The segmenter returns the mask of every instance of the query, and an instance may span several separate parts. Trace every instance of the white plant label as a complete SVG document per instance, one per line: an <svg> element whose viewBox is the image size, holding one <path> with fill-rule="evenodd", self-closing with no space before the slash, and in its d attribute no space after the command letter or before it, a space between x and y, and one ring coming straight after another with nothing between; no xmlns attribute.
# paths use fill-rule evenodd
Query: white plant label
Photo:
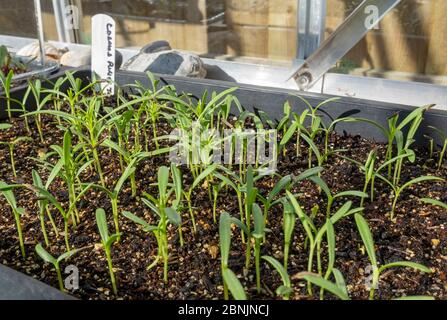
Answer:
<svg viewBox="0 0 447 320"><path fill-rule="evenodd" d="M97 80L102 80L100 87L104 94L109 95L114 95L115 67L115 21L110 16L103 14L98 14L92 17L92 56L91 64L93 75Z"/></svg>

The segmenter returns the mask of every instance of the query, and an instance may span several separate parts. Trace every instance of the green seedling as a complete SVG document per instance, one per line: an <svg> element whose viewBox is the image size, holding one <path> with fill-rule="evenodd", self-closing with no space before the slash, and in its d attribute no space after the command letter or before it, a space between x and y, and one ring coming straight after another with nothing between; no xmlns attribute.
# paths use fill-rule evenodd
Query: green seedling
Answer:
<svg viewBox="0 0 447 320"><path fill-rule="evenodd" d="M355 218L356 224L363 242L371 264L373 269L372 282L369 297L370 301L374 299L375 290L378 286L379 281L381 273L387 269L397 267L407 267L411 268L427 273L433 272L427 267L417 263L406 261L399 261L386 264L379 267L379 264L376 257L375 247L373 237L368 224L364 217L360 214L356 213Z"/></svg>
<svg viewBox="0 0 447 320"><path fill-rule="evenodd" d="M333 204L336 199L344 197L357 197L362 199L364 198L368 198L368 194L365 193L360 191L354 190L343 191L333 195L329 188L322 178L318 177L320 176L313 176L309 177L309 179L319 186L321 189L325 194L327 198L326 213L327 218L329 218L331 213L332 207Z"/></svg>
<svg viewBox="0 0 447 320"><path fill-rule="evenodd" d="M141 161L146 158L150 156L150 153L146 152L137 151L138 149L127 150L122 148L117 144L111 140L107 138L102 144L102 145L110 148L116 151L124 161L127 167L133 162L134 167ZM137 192L136 182L135 175L134 171L130 176L131 187L132 191L132 197L135 197Z"/></svg>
<svg viewBox="0 0 447 320"><path fill-rule="evenodd" d="M331 293L335 296L342 300L350 300L348 293L343 275L341 274L339 270L334 268L333 273L336 280L336 284L324 278L320 275L309 272L302 272L293 277L295 278L307 280L306 281L320 287L322 291L323 290L327 291Z"/></svg>
<svg viewBox="0 0 447 320"><path fill-rule="evenodd" d="M365 180L364 185L363 192L366 193L369 185L371 183L371 187L370 196L371 201L373 201L374 191L374 189L373 191L374 186L371 182L372 182L374 177L375 172L374 170L375 162L377 158L377 152L376 150L372 150L369 154L364 166ZM360 206L363 206L365 198L361 198Z"/></svg>
<svg viewBox="0 0 447 320"><path fill-rule="evenodd" d="M80 183L80 176L91 164L93 160L88 160L83 150L84 144L80 143L73 147L72 140L72 134L68 129L64 135L62 147L54 145L50 147L54 152L46 155L47 158L53 154L57 155L58 159L57 163L54 166L46 161L40 161L50 172L49 179L45 186L47 190L55 177L60 177L65 183L68 190L69 204L73 209L71 212L73 225L76 226L80 221L79 213L76 206L77 198L77 183Z"/></svg>
<svg viewBox="0 0 447 320"><path fill-rule="evenodd" d="M39 198L38 201L39 212L39 216L41 227L42 233L44 237L45 244L48 248L49 244L48 236L47 234L45 224L45 214L47 214L52 226L57 237L58 235L58 231L53 219L50 211L48 207L48 199L44 198ZM44 185L40 176L36 170L32 170L33 181L33 185L39 188L47 190ZM51 184L52 177L50 176L47 184ZM39 192L36 192L37 196L39 197Z"/></svg>
<svg viewBox="0 0 447 320"><path fill-rule="evenodd" d="M80 249L72 250L64 253L57 258L55 258L48 252L44 249L40 243L36 245L35 250L36 252L44 261L53 265L56 271L59 287L60 290L65 292L67 290L65 290L61 272L60 263L65 260L67 260L74 255L83 249Z"/></svg>
<svg viewBox="0 0 447 320"><path fill-rule="evenodd" d="M212 165L208 167L199 174L194 180L192 184L189 188L188 191L184 191L184 195L187 201L187 203L193 228L193 232L195 233L197 232L195 220L195 216L193 211L192 200L192 196L194 191L199 185L201 183L205 180L206 181L208 181L213 174L214 171L218 168L218 164L212 164Z"/></svg>
<svg viewBox="0 0 447 320"><path fill-rule="evenodd" d="M69 238L69 220L72 216L72 212L77 201L91 188L92 184L87 185L80 191L75 200L69 207L66 211L60 202L47 190L49 188L45 185L45 189L37 184L32 185L26 184L24 185L19 185L20 187L24 187L34 192L38 195L40 201L41 200L48 201L58 210L62 217L64 222L64 237L66 248L67 253L70 251ZM51 181L50 177L48 181Z"/></svg>
<svg viewBox="0 0 447 320"><path fill-rule="evenodd" d="M256 278L257 290L259 294L261 290L260 264L261 248L262 241L265 237L265 233L270 230L265 228L265 223L261 209L255 202L252 209L253 213L254 229L251 235L254 239L255 244L254 247L255 264L256 274Z"/></svg>
<svg viewBox="0 0 447 320"><path fill-rule="evenodd" d="M293 138L294 134L296 137L296 155L298 158L301 154L301 134L304 132L309 133L305 127L305 121L308 116L309 110L307 109L303 111L300 115L293 112L293 120L289 128L286 121L290 121L290 105L288 111L278 125L277 130L283 130L283 135L278 148L283 150L283 154L285 155L286 151L285 147L289 141Z"/></svg>
<svg viewBox="0 0 447 320"><path fill-rule="evenodd" d="M116 296L118 294L116 280L112 262L111 253L111 249L114 243L117 242L120 237L120 233L114 233L116 234L109 235L106 217L105 211L100 208L96 210L96 221L99 231L103 248L105 252L112 286L113 292Z"/></svg>
<svg viewBox="0 0 447 320"><path fill-rule="evenodd" d="M296 215L293 207L290 202L284 199L283 204L283 220L284 242L284 250L283 248L284 260L283 265L285 270L289 269L288 268L288 262L290 246L293 238L293 232L295 228L296 219Z"/></svg>
<svg viewBox="0 0 447 320"><path fill-rule="evenodd" d="M263 256L261 257L277 270L278 274L280 275L283 282L283 285L277 288L276 290L276 294L283 297L284 300L289 300L290 295L293 291L291 284L290 278L287 272L287 269L281 265L281 263L274 258L269 256Z"/></svg>
<svg viewBox="0 0 447 320"><path fill-rule="evenodd" d="M439 177L429 176L423 176L416 178L413 179L407 182L401 186L394 185L391 181L380 175L378 175L378 177L389 185L392 189L394 193L394 196L391 209L390 215L390 219L395 222L395 217L394 219L397 203L403 191L410 187L419 183L431 181L444 181L444 179Z"/></svg>
<svg viewBox="0 0 447 320"><path fill-rule="evenodd" d="M10 207L13 213L16 225L19 241L20 248L23 259L26 257L21 222L21 217L25 212L25 208L18 207L16 199L13 191L12 191L14 187L17 187L17 185L9 185L2 181L0 181L0 193L4 196Z"/></svg>
<svg viewBox="0 0 447 320"><path fill-rule="evenodd" d="M145 192L145 196L149 199L142 199L143 203L149 207L159 218L159 221L157 226L150 225L144 220L129 212L122 213L125 217L142 226L144 231L153 233L156 238L158 247L158 253L156 259L148 268L149 269L153 268L161 258L163 260L164 268L164 280L166 284L168 280L168 257L169 259L167 230L168 224L181 228L182 221L180 215L176 210L178 203L178 198L174 201L173 206L169 206L170 197L173 191L175 192L176 187L171 188L169 183L170 169L167 167L163 166L158 169L158 188L159 194L157 199ZM179 175L174 173L174 176Z"/></svg>
<svg viewBox="0 0 447 320"><path fill-rule="evenodd" d="M112 212L115 229L115 234L120 234L118 205L119 201L119 196L122 190L125 183L131 175L135 172L137 159L135 157L129 164L124 171L112 190L97 184L90 184L90 187L97 189L105 193L109 197L111 204L112 208ZM119 242L119 236L118 239Z"/></svg>
<svg viewBox="0 0 447 320"><path fill-rule="evenodd" d="M432 126L427 126L431 129L438 135L442 142L442 147L439 155L438 166L437 166L439 171L440 170L443 162L443 160L447 150L447 134L445 133L441 130L437 128ZM433 145L432 146L432 151L433 149ZM433 142L433 138L431 141Z"/></svg>
<svg viewBox="0 0 447 320"><path fill-rule="evenodd" d="M319 228L316 227L312 220L312 218L305 214L298 202L293 194L287 191L287 195L306 233L309 243L308 272L312 272L315 253L317 257L317 262L318 274L323 275L321 259L321 245L324 237L326 236L328 243L329 267L326 273L326 276L332 272L331 268L333 264L332 262L334 258L334 239L332 226L342 219L363 210L363 208L352 208L352 202L350 201L345 203L336 213L326 220L325 224ZM310 282L308 282L308 291L311 296L312 294L312 288Z"/></svg>
<svg viewBox="0 0 447 320"><path fill-rule="evenodd" d="M0 69L0 89L2 89L4 95L5 95L7 111L9 119L10 120L12 120L11 99L11 92L10 94L12 84L12 80L14 75L14 71L12 70L8 70L10 71L6 73L6 76ZM0 59L3 58L2 57L1 48L3 47L0 47ZM1 63L1 59L0 61L0 65Z"/></svg>
<svg viewBox="0 0 447 320"><path fill-rule="evenodd" d="M257 197L262 203L264 207L264 220L267 222L268 211L272 208L271 207L281 202L282 202L283 198L275 199L279 194L285 190L291 190L292 186L301 181L308 179L313 176L318 175L323 171L323 167L314 167L306 170L297 176L289 175L280 178L280 179L275 185L269 193L266 198L262 197L258 192ZM256 181L263 176L258 176L253 179Z"/></svg>
<svg viewBox="0 0 447 320"><path fill-rule="evenodd" d="M15 165L14 150L17 144L24 141L31 141L33 140L29 137L19 137L10 142L0 142L0 145L5 145L8 147L10 158L11 165L13 174L15 178L17 178L17 174Z"/></svg>
<svg viewBox="0 0 447 320"><path fill-rule="evenodd" d="M52 97L52 96L48 94L42 98L43 91L42 90L42 85L41 81L39 79L32 81L28 81L28 84L32 94L35 100L36 106L36 112L37 112L41 111L44 106L49 102ZM35 119L36 125L41 142L44 143L44 138L43 134L41 114L37 113L35 115Z"/></svg>
<svg viewBox="0 0 447 320"><path fill-rule="evenodd" d="M219 237L221 260L221 269L223 281L224 289L224 299L227 300L229 299L228 291L230 291L233 296L236 300L246 300L247 298L243 287L235 274L229 268L228 261L230 252L231 242L231 226L234 220L227 212L223 212L220 216L219 227Z"/></svg>
<svg viewBox="0 0 447 320"><path fill-rule="evenodd" d="M387 128L372 120L361 118L345 118L345 122L364 122L372 125L378 128L388 140L386 156L385 158L387 162L388 170L388 178L390 181L393 177L394 184L398 184L400 179L400 175L404 157L398 158L397 162L389 161L398 156L406 154L411 154L408 159L411 161L415 160L414 151L409 148L415 142L414 137L422 121L424 113L435 105L427 105L418 108L413 111L399 123L399 112L388 119ZM403 131L410 124L406 138L404 136ZM394 154L393 149L395 143L397 147L397 155ZM393 163L394 163L394 175L392 175Z"/></svg>

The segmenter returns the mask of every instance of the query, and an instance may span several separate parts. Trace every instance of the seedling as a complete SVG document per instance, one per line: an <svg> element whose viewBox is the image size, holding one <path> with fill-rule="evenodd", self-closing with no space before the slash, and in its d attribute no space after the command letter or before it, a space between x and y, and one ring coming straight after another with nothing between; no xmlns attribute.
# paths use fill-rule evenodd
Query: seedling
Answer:
<svg viewBox="0 0 447 320"><path fill-rule="evenodd" d="M436 132L436 133L440 138L442 142L442 147L439 156L438 165L438 169L439 171L442 165L443 161L443 160L447 150L447 134L445 133L441 130L437 128L432 126L427 126L431 129ZM431 141L433 142L433 138Z"/></svg>
<svg viewBox="0 0 447 320"><path fill-rule="evenodd" d="M394 167L394 175L392 175L393 161L389 161L395 157L393 153L393 146L396 141L397 148L397 156L405 154L412 154L408 159L413 162L414 156L414 151L409 148L414 142L414 137L422 121L424 112L430 109L435 105L425 105L414 110L398 124L399 118L399 113L396 114L388 119L388 128L385 127L372 120L361 118L345 118L345 122L364 122L372 125L378 128L388 140L386 156L386 160L388 164L388 179L393 178L395 184L399 183L402 164L404 159L399 157ZM406 126L411 124L406 137L404 137L403 131Z"/></svg>
<svg viewBox="0 0 447 320"><path fill-rule="evenodd" d="M29 137L19 137L10 142L0 142L0 145L5 145L8 147L10 158L11 165L13 174L15 178L17 178L17 174L15 165L14 152L15 146L21 142L26 141L31 141L33 140Z"/></svg>
<svg viewBox="0 0 447 320"><path fill-rule="evenodd" d="M137 149L128 150L124 149L117 144L111 140L107 138L102 144L102 145L110 148L116 151L128 166L132 163L135 166L141 161L145 158L149 157L150 153L146 152L142 152ZM136 197L137 190L135 176L135 172L132 172L130 176L131 187L132 191L132 197Z"/></svg>
<svg viewBox="0 0 447 320"><path fill-rule="evenodd" d="M364 166L365 178L364 186L363 191L365 193L367 192L368 186L373 179L375 173L374 169L375 163L377 157L377 153L376 150L372 150L369 154ZM371 184L370 198L372 202L373 201L374 191L374 186L375 185ZM366 198L361 198L360 206L363 206L364 200Z"/></svg>
<svg viewBox="0 0 447 320"><path fill-rule="evenodd" d="M60 263L65 260L67 260L81 250L83 249L80 249L72 250L64 253L57 258L57 259L53 257L50 253L45 250L40 243L38 244L37 244L35 248L36 252L44 261L53 265L56 271L58 281L60 290L62 291L66 291L64 285L63 281L60 267Z"/></svg>
<svg viewBox="0 0 447 320"><path fill-rule="evenodd" d="M112 287L114 293L116 296L118 292L116 283L115 274L113 268L111 254L111 249L114 243L117 242L120 237L120 233L114 233L116 234L109 235L106 217L105 211L101 208L96 210L96 221L100 234L101 240L106 256Z"/></svg>
<svg viewBox="0 0 447 320"><path fill-rule="evenodd" d="M290 278L287 272L287 269L281 265L281 263L274 258L269 256L262 256L262 259L266 260L269 264L275 268L281 277L282 281L283 281L283 285L277 288L276 291L277 295L282 296L284 300L289 300L289 296L294 291L292 290Z"/></svg>
<svg viewBox="0 0 447 320"><path fill-rule="evenodd" d="M4 72L0 72L0 87L5 95L7 111L9 119L10 121L12 118L11 101L11 97L10 92L12 84L12 79L14 75L14 74L13 70L10 70L5 73ZM0 45L0 64L1 66L2 52L2 48Z"/></svg>
<svg viewBox="0 0 447 320"><path fill-rule="evenodd" d="M83 153L84 144L80 143L73 147L72 142L72 135L69 129L67 130L64 135L62 147L53 145L51 148L59 158L56 164L53 167L49 162L41 161L50 172L49 179L45 186L46 190L48 188L56 176L60 177L65 183L68 190L69 200L69 204L73 209L71 212L73 225L76 226L80 221L80 219L76 205L77 200L77 188L76 183L80 181L80 176L92 162L92 160L87 161L84 151ZM53 154L50 153L45 156L48 157Z"/></svg>
<svg viewBox="0 0 447 320"><path fill-rule="evenodd" d="M417 263L406 261L399 261L386 264L379 267L379 264L376 257L374 241L369 227L364 217L360 214L356 213L355 218L356 224L363 242L371 264L373 269L372 282L369 297L370 301L374 299L375 290L378 286L379 281L381 273L385 270L390 268L399 267L407 267L411 268L427 273L433 272L427 267Z"/></svg>
<svg viewBox="0 0 447 320"><path fill-rule="evenodd" d="M288 175L281 178L275 185L269 193L266 199L259 194L257 194L258 199L261 201L264 206L264 218L267 223L267 218L268 212L271 208L273 206L281 202L282 202L283 198L275 199L283 190L291 190L292 186L301 181L308 179L313 176L318 175L323 171L323 167L313 167L315 168L308 169L303 172L296 177L292 175ZM257 176L254 180L258 180L262 176Z"/></svg>
<svg viewBox="0 0 447 320"><path fill-rule="evenodd" d="M309 243L308 272L312 272L314 255L317 254L317 264L318 272L321 276L323 272L321 262L321 244L325 235L328 240L329 250L328 250L330 260L333 259L333 238L331 226L335 225L339 220L363 210L363 208L357 208L351 209L352 205L352 202L346 202L336 213L326 220L326 222L321 228L317 228L310 217L304 213L294 195L286 190L288 198L300 220L306 233ZM308 282L308 290L309 294L312 294L312 288L310 282ZM330 273L331 262L327 273Z"/></svg>
<svg viewBox="0 0 447 320"><path fill-rule="evenodd" d="M66 211L62 205L47 189L48 187L43 188L38 184L32 185L26 184L24 185L20 185L20 187L24 187L34 192L38 195L40 200L44 200L48 201L58 210L62 217L64 222L64 238L67 251L70 251L69 238L69 220L72 215L71 214L72 210L74 210L74 207L78 200L91 188L92 184L87 185L80 191L75 200L69 207ZM48 181L52 181L50 177Z"/></svg>
<svg viewBox="0 0 447 320"><path fill-rule="evenodd" d="M294 276L294 278L303 279L310 283L319 286L323 290L328 291L337 297L342 300L350 300L346 286L345 281L343 276L338 269L334 269L333 272L334 276L336 279L336 283L332 283L332 282L324 278L320 275L309 272L302 272Z"/></svg>
<svg viewBox="0 0 447 320"><path fill-rule="evenodd" d="M237 277L229 268L228 262L231 244L231 224L234 223L234 218L231 217L227 212L223 212L220 216L219 227L219 236L221 259L221 269L223 281L224 291L224 299L229 300L228 289L236 300L246 300L247 298L243 287Z"/></svg>
<svg viewBox="0 0 447 320"><path fill-rule="evenodd" d="M111 202L113 219L115 228L115 234L118 234L118 242L119 240L120 231L119 222L119 215L118 206L119 196L125 183L130 176L135 172L136 168L135 165L137 160L135 157L131 162L124 171L112 190L97 184L92 183L89 186L97 189L104 192L109 198Z"/></svg>
<svg viewBox="0 0 447 320"><path fill-rule="evenodd" d="M196 233L197 231L196 227L195 218L192 205L192 196L193 192L202 181L205 180L209 179L209 178L218 167L218 164L212 164L212 165L208 167L199 174L194 180L192 184L189 188L188 191L184 191L184 195L187 201L188 206L191 220L193 228L193 232Z"/></svg>
<svg viewBox="0 0 447 320"><path fill-rule="evenodd" d="M416 178L413 179L407 182L401 186L394 185L393 183L384 177L380 175L378 175L378 177L389 185L392 189L394 193L394 197L391 209L390 216L391 221L395 221L394 217L397 204L398 201L400 196L403 192L406 189L410 187L419 183L430 181L444 181L444 179L439 177L429 176L423 176Z"/></svg>
<svg viewBox="0 0 447 320"><path fill-rule="evenodd" d="M28 84L32 94L35 100L36 106L36 110L35 119L36 125L39 135L41 142L44 143L44 138L43 134L41 114L38 113L50 100L53 97L50 95L46 95L46 96L42 98L42 86L41 81L39 79L32 81L28 81Z"/></svg>
<svg viewBox="0 0 447 320"><path fill-rule="evenodd" d="M26 256L24 242L22 232L21 220L21 216L25 213L25 208L18 207L16 199L14 194L12 190L17 185L9 185L2 181L0 181L0 193L4 196L10 207L13 213L16 225L21 253L23 258Z"/></svg>
<svg viewBox="0 0 447 320"><path fill-rule="evenodd" d="M280 147L283 151L284 156L287 149L285 147L290 140L296 135L296 155L298 158L301 154L301 136L302 132L309 133L305 127L305 121L308 115L309 111L310 110L306 109L300 114L293 113L293 120L290 126L287 129L287 125L286 118L289 122L290 115L286 113L284 117L279 124L277 130L283 129L283 136L280 142Z"/></svg>
<svg viewBox="0 0 447 320"><path fill-rule="evenodd" d="M290 202L284 199L283 204L283 220L284 242L284 247L283 251L284 255L284 260L283 265L285 270L287 270L288 266L289 249L292 241L293 232L295 227L296 217L293 206L290 203Z"/></svg>
<svg viewBox="0 0 447 320"><path fill-rule="evenodd" d="M253 205L253 211L254 231L251 235L254 239L255 244L254 249L256 276L257 290L259 294L261 290L260 264L260 259L261 243L265 236L266 231L270 231L265 228L265 224L261 208L255 203Z"/></svg>
<svg viewBox="0 0 447 320"><path fill-rule="evenodd" d="M157 182L159 193L158 198L155 198L145 192L145 196L149 199L142 199L143 203L149 207L160 219L157 226L150 225L144 220L129 212L122 213L125 217L142 226L144 231L153 233L157 240L158 248L158 253L155 261L147 268L149 269L153 268L161 258L163 260L164 268L164 280L166 284L168 280L168 260L169 256L168 247L167 228L169 223L180 228L182 223L180 214L176 211L175 207L167 206L173 189L169 187L169 179L170 171L168 167L163 166L158 169L158 184Z"/></svg>
<svg viewBox="0 0 447 320"><path fill-rule="evenodd" d="M45 213L47 213L52 225L55 232L56 236L58 236L58 231L51 214L49 210L48 209L48 200L45 198L40 198L42 199L38 199L39 215L42 233L44 237L45 244L48 248L49 244L48 236L47 234L45 224ZM34 186L39 187L37 188L45 189L45 186L44 186L41 178L37 171L33 170L32 173ZM51 180L47 180L50 182L51 184ZM37 191L37 195L39 196L39 194ZM51 179L51 176L48 178Z"/></svg>
<svg viewBox="0 0 447 320"><path fill-rule="evenodd" d="M326 183L318 176L312 176L308 178L321 188L321 189L326 195L327 199L326 214L327 218L329 218L331 213L332 206L335 200L342 197L357 197L362 199L364 198L368 198L368 194L365 193L360 191L354 190L343 191L333 195Z"/></svg>

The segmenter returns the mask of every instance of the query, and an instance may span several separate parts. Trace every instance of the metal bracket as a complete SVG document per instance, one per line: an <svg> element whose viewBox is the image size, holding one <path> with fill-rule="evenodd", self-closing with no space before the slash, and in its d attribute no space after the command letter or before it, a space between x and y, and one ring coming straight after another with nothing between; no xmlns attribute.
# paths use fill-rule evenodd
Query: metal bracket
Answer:
<svg viewBox="0 0 447 320"><path fill-rule="evenodd" d="M315 52L310 55L298 69L293 72L289 79L293 78L301 90L306 90L310 88L331 68L342 58L366 35L368 31L374 28L388 12L401 2L401 0L364 0L344 22L323 43Z"/></svg>

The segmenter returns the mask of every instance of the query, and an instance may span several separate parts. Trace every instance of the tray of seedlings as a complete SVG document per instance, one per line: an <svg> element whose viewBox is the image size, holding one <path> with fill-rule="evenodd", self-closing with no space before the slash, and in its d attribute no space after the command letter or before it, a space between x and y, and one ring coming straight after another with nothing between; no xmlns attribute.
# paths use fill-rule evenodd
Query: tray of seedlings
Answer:
<svg viewBox="0 0 447 320"><path fill-rule="evenodd" d="M59 70L59 63L53 60L48 60L43 65L34 59L32 58L11 54L5 45L0 45L0 92L2 95L12 89L24 84L26 85L26 80L32 78L38 78L36 77L44 78Z"/></svg>
<svg viewBox="0 0 447 320"><path fill-rule="evenodd" d="M446 299L447 295L447 181L447 166L444 158L447 147L446 113L435 109L430 105L413 108L347 98L340 98L207 80L197 80L118 72L116 93L112 98L97 91L98 84L89 81L90 70L75 70L57 78L50 78L47 85L31 80L12 108L7 95L2 98L0 144L0 263L82 299L277 299L303 300L336 299Z"/></svg>

